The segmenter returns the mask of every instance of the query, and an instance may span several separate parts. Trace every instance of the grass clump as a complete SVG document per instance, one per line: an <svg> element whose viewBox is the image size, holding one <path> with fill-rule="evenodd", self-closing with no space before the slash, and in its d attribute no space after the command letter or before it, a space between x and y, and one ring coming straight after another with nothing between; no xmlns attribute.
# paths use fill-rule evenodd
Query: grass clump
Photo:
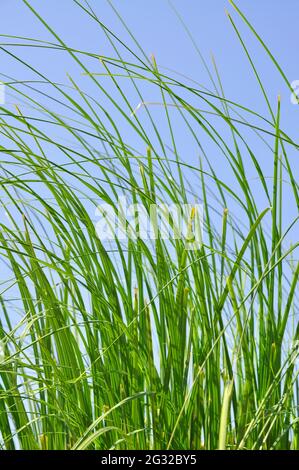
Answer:
<svg viewBox="0 0 299 470"><path fill-rule="evenodd" d="M0 238L2 274L0 296L0 444L5 449L299 449L298 404L298 373L299 333L297 313L299 264L296 258L299 242L293 238L297 231L299 194L293 158L299 146L282 127L280 98L272 104L231 14L229 19L248 57L269 112L266 117L244 105L232 101L225 97L217 67L212 91L179 76L162 73L154 57L149 59L136 41L137 53L105 26L87 4L74 0L74 4L99 27L113 51L112 58L69 47L27 0L23 1L52 37L52 42L16 37L2 37L1 50L34 77L26 82L5 76L6 87L19 103L17 107L1 106L1 198L2 212ZM194 250L187 249L184 240L157 236L150 241L137 237L106 243L97 235L95 209L100 203L116 212L119 196L126 197L131 204L141 204L148 215L153 204L202 204L204 217L204 241ZM26 50L38 48L63 54L80 70L80 80L69 75L67 85L54 82L18 54L21 46ZM234 11L243 19L286 82L286 76L258 34L233 2ZM144 91L158 98L159 107L146 103ZM254 148L258 142L267 158L266 165ZM84 76L94 93L86 93L80 81ZM183 144L187 142L195 157L186 157ZM286 209L292 208L295 216L283 217ZM192 233L195 208L188 223ZM169 224L174 228L176 221L171 216ZM271 168L271 179L264 174Z"/></svg>

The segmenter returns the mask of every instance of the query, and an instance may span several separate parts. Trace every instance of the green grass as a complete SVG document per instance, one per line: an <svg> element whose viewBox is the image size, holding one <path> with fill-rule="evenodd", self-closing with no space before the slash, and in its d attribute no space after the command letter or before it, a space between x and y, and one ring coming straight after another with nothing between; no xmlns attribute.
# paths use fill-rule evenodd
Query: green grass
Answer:
<svg viewBox="0 0 299 470"><path fill-rule="evenodd" d="M242 19L289 87L287 78L258 33L233 3L228 17L253 70L268 112L264 117L243 103L236 103L226 98L216 63L210 72L212 91L175 73L163 72L154 58L149 59L128 29L126 38L118 38L99 19L86 3L74 2L98 26L114 52L112 58L70 48L27 1L23 1L53 37L53 43L18 37L1 37L1 50L36 78L25 83L8 76L5 83L18 105L14 108L0 106L1 159L0 202L7 215L1 219L0 241L2 274L0 293L0 443L2 449L299 449L298 378L299 329L297 312L299 264L296 258L298 243L297 215L290 220L283 216L287 208L298 214L299 196L295 167L298 145L282 126L280 98L272 102L242 38ZM183 240L130 240L126 243L117 241L109 248L96 234L94 215L97 204L104 203L115 208L118 195L127 196L131 202L142 203L148 212L152 203L202 202L204 215L204 240L198 250L186 250ZM80 71L80 84L70 75L67 85L53 82L21 56L22 47L64 54ZM193 143L194 155L183 155L181 137ZM253 148L256 142L263 146L268 178L265 174L265 163ZM128 87L141 104L137 111L127 94ZM81 79L88 80L95 93L85 94ZM144 104L150 93L161 104ZM125 42L134 39L133 50Z"/></svg>

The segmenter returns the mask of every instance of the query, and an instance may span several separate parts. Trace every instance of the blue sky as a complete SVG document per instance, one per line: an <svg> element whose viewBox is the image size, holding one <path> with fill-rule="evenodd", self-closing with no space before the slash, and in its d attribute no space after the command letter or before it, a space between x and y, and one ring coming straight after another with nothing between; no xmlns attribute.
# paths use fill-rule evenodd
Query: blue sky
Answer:
<svg viewBox="0 0 299 470"><path fill-rule="evenodd" d="M233 93L238 97L254 97L255 83L251 82L246 59L225 14L225 9L233 11L227 0L193 0L186 2L179 0L173 0L173 4L177 9L190 29L198 46L208 61L211 50L214 53L222 75L227 93ZM149 2L137 0L116 0L112 3L118 10L148 54L155 53L159 64L185 73L200 81L206 81L206 77L197 55L188 38L172 10L167 0L153 0ZM237 4L253 23L280 62L290 79L299 78L298 53L298 44L299 40L298 23L299 3L295 0L264 0L260 1L238 0ZM84 20L82 13L78 7L74 7L72 0L53 0L49 1L31 0L31 3L68 42L80 48L104 52L106 45L100 41L100 37L88 20ZM17 34L29 37L49 38L48 34L33 16L21 0L1 0L1 8L0 25L2 34ZM274 94L281 91L276 81L277 75L269 66L269 62L247 28L242 26L242 33L254 55L258 67L264 77L270 91ZM91 3L101 20L117 33L123 33L123 29L106 0L92 0ZM56 57L55 69L60 68L62 73L66 70ZM5 70L5 57L1 56L1 68Z"/></svg>
<svg viewBox="0 0 299 470"><path fill-rule="evenodd" d="M254 109L269 117L268 112L255 78L236 35L225 13L225 8L231 13L254 60L274 109L278 93L282 95L282 126L295 138L299 130L298 107L290 104L290 93L277 71L255 38L233 9L227 0L192 0L188 1L173 0L172 4L183 18L204 58L211 68L211 52L215 57L227 98ZM138 0L114 0L113 4L149 57L153 52L160 68L166 71L170 69L185 75L211 89L210 80L196 50L170 4L167 0L142 1ZM291 81L299 78L298 50L299 36L298 24L299 2L295 0L266 0L260 1L238 0L237 4L259 32ZM58 34L72 47L104 55L110 55L112 50L100 29L70 0L56 0L46 1L30 0L31 5L43 16ZM89 81L63 53L39 49L4 46L6 50L21 56L25 62L35 66L54 81L68 84L67 74L71 74L82 86L86 92L94 93ZM21 0L1 0L0 33L54 41L50 34ZM137 49L107 0L91 0L90 2L101 21L133 48ZM18 63L2 50L0 54L0 73L15 77L19 80L29 79L33 73ZM178 145L183 159L195 163L198 157L192 145L186 141L184 133L177 129ZM271 177L272 169L264 149L253 139L252 144L267 176ZM157 98L152 89L144 87L144 100L154 102ZM166 132L165 123L160 122L161 109L154 109L153 113L160 125L160 129ZM132 101L132 107L139 103L128 88L127 92ZM94 62L91 67L94 72L100 72L100 65ZM229 184L231 176L223 166L223 174ZM130 144L138 146L138 142L128 133ZM10 107L15 103L14 97L8 96L7 103ZM215 150L207 143L207 149L212 154ZM1 43L11 42L6 38L2 37ZM127 131L120 120L120 130ZM215 153L215 164L218 165L218 155ZM287 209L294 216L290 205Z"/></svg>

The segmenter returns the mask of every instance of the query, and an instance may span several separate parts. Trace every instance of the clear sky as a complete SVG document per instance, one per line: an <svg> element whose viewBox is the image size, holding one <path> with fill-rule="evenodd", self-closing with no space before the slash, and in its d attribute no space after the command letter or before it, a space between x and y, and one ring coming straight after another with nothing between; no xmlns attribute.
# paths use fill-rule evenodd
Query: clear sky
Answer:
<svg viewBox="0 0 299 470"><path fill-rule="evenodd" d="M206 61L211 66L210 54L213 53L220 73L227 98L256 110L269 117L268 112L255 78L242 48L225 13L225 8L231 12L251 53L274 108L277 94L282 94L282 126L295 138L299 130L299 106L295 106L290 103L290 93L273 65L252 34L235 13L227 0L173 0L172 4L183 18ZM154 53L159 66L174 70L189 77L210 88L211 83L197 52L170 4L167 0L114 0L113 4L142 46L147 55ZM282 67L290 81L299 79L299 65L298 56L299 30L298 26L299 8L299 0L236 0L237 4L256 28ZM30 2L67 43L75 48L105 55L111 54L111 49L100 29L70 0L30 0ZM24 4L22 0L1 0L0 33L30 37L47 40L53 40L50 34L38 21ZM71 73L74 78L78 72L73 64L66 59L66 54L29 48L22 49L6 45L5 50L20 55L26 63L34 65L52 80L67 83L67 73ZM107 0L89 0L102 22L136 50L135 46ZM32 74L2 50L0 54L0 73L21 79L28 79ZM193 149L178 132L178 140L182 150L189 156L185 157L194 163ZM260 162L264 159L265 172L273 173L265 158L263 147L255 147ZM146 101L156 101L152 91L145 88L144 97ZM89 82L80 76L86 93L93 90L89 88ZM7 96L7 105L14 104L14 97ZM11 42L2 36L1 43ZM100 71L94 66L94 72Z"/></svg>
<svg viewBox="0 0 299 470"><path fill-rule="evenodd" d="M176 7L190 29L199 48L208 61L211 50L214 53L225 85L226 92L244 100L255 96L256 85L251 79L246 59L225 14L225 9L233 11L227 0L191 0L187 1L173 0L172 4ZM154 53L160 65L166 66L191 76L201 82L206 82L207 78L196 53L167 0L114 0L113 4L117 9L148 54ZM298 20L299 6L298 0L238 0L237 4L253 23L283 67L290 79L299 79L298 48L299 40ZM31 0L31 3L68 42L82 49L105 52L106 45L100 40L101 36L83 16L79 8L74 6L72 0ZM1 0L0 28L2 34L17 34L31 37L50 38L45 30L33 17L21 0ZM259 69L273 95L283 91L276 81L277 75L248 30L242 26L242 34L249 45ZM123 29L106 0L90 0L91 4L102 21L114 31L124 36ZM60 69L64 72L64 66L57 55L55 63L48 64L50 68ZM2 73L6 68L5 56L0 55Z"/></svg>

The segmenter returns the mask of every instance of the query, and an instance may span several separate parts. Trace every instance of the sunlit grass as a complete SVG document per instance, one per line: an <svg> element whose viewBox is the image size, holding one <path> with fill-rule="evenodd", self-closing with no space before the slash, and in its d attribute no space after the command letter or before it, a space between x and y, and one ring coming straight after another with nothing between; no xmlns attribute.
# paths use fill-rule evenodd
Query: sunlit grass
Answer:
<svg viewBox="0 0 299 470"><path fill-rule="evenodd" d="M237 104L225 96L219 72L214 62L212 91L176 74L162 72L154 57L148 59L137 42L138 55L127 46L126 38L116 38L85 3L74 0L81 12L97 24L114 50L112 58L70 48L26 0L23 1L53 37L53 42L2 36L2 50L36 77L27 84L6 76L6 86L18 106L1 106L1 211L0 364L0 442L3 449L299 449L298 378L299 329L297 316L299 263L296 236L298 217L288 220L282 216L286 207L297 214L299 205L298 184L292 161L299 148L281 124L281 99L271 102L232 16L228 17L255 74L269 113L263 117L246 103ZM203 203L204 234L202 247L187 251L183 240L133 240L105 243L97 236L95 210L103 202L116 209L118 196L125 196L133 203L141 203L149 213L151 204ZM28 46L62 53L79 67L80 74L96 92L87 95L77 78L69 76L67 85L55 83L18 54ZM233 13L241 16L286 82L287 78L265 44L236 6ZM261 142L271 179L265 176L264 165L254 148L256 141ZM186 155L182 150L182 139L193 143L194 155ZM148 89L159 100L149 104L143 92Z"/></svg>

